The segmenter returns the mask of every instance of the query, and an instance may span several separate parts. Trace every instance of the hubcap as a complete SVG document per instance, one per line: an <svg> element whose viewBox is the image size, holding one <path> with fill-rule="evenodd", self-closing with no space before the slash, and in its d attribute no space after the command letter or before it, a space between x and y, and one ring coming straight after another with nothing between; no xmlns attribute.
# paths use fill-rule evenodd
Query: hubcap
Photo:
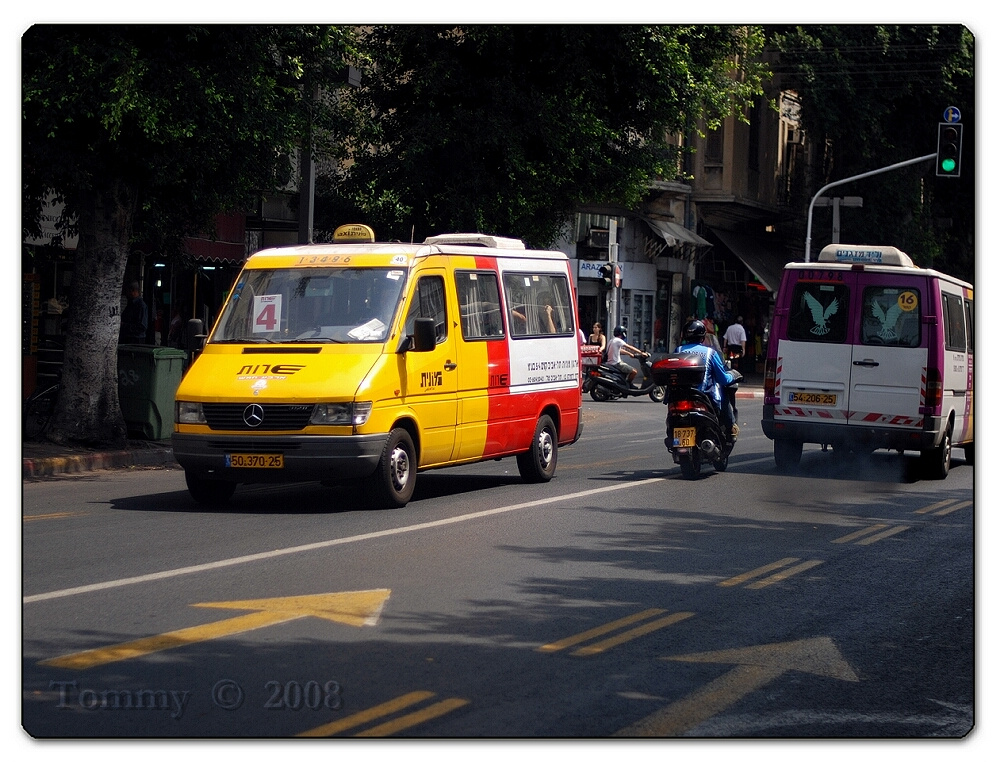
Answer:
<svg viewBox="0 0 1000 762"><path fill-rule="evenodd" d="M543 468L547 468L551 463L553 451L553 440L550 432L547 429L540 432L538 441L539 449L539 463Z"/></svg>
<svg viewBox="0 0 1000 762"><path fill-rule="evenodd" d="M405 487L408 481L410 472L410 465L408 453L403 447L396 447L392 453L390 461L390 473L394 489L400 491Z"/></svg>

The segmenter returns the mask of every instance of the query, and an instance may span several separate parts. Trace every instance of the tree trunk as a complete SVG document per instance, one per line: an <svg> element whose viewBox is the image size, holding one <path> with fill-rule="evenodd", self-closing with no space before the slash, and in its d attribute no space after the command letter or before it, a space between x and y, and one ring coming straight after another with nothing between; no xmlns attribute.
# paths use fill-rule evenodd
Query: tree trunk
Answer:
<svg viewBox="0 0 1000 762"><path fill-rule="evenodd" d="M83 199L79 209L79 239L70 291L69 314L61 389L47 434L51 441L62 444L123 447L126 443L126 427L119 401L118 388L117 357L123 282L128 256L135 206L136 191L120 181L112 190L94 193Z"/></svg>

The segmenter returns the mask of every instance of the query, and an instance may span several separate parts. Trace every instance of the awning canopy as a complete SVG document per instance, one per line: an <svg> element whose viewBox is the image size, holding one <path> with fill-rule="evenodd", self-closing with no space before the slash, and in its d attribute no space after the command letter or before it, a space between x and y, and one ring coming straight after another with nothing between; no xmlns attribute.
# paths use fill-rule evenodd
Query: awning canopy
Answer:
<svg viewBox="0 0 1000 762"><path fill-rule="evenodd" d="M644 222L650 227L652 231L672 247L684 244L690 244L700 247L711 247L712 244L692 231L676 223L666 221L643 218Z"/></svg>
<svg viewBox="0 0 1000 762"><path fill-rule="evenodd" d="M218 263L242 263L245 259L246 244L187 237L183 239L183 245L184 253L199 261Z"/></svg>
<svg viewBox="0 0 1000 762"><path fill-rule="evenodd" d="M786 264L794 259L783 250L753 237L712 228L711 232L738 258L769 291L776 293L780 284L783 269Z"/></svg>

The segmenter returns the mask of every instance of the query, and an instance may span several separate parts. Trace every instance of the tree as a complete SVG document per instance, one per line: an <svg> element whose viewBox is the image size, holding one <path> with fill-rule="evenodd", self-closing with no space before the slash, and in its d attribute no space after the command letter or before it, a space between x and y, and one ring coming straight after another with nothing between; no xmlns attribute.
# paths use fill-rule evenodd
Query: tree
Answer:
<svg viewBox="0 0 1000 762"><path fill-rule="evenodd" d="M759 29L728 26L524 25L442 26L374 26L364 40L372 59L356 99L371 118L352 166L327 181L340 196L327 195L326 208L342 220L355 215L374 225L380 236L422 240L425 235L456 230L488 232L522 238L536 246L548 245L556 238L563 220L583 203L636 206L657 176L675 177L666 135L693 128L702 119L711 124L732 113L742 113L760 91L764 68L757 62L763 39Z"/></svg>
<svg viewBox="0 0 1000 762"><path fill-rule="evenodd" d="M961 178L936 178L932 162L885 174L838 189L864 198L864 209L852 209L844 225L844 242L897 245L921 263L972 281L974 277L975 143L974 39L964 26L899 26L858 24L768 28L768 41L780 54L774 69L801 98L803 126L813 145L830 145L822 175L812 178L812 193L825 183L936 152L937 124L947 106L959 106L965 124Z"/></svg>
<svg viewBox="0 0 1000 762"><path fill-rule="evenodd" d="M126 430L119 403L116 366L121 288L131 243L140 238L170 249L186 234L207 229L217 212L256 207L255 198L289 181L292 156L311 122L320 122L326 101L306 97L305 80L333 81L351 47L351 31L329 27L97 25L63 26L38 25L28 29L22 40L22 125L23 231L26 236L38 235L41 200L51 192L65 204L61 227L79 234L70 299L62 388L47 436L55 442L124 445Z"/></svg>

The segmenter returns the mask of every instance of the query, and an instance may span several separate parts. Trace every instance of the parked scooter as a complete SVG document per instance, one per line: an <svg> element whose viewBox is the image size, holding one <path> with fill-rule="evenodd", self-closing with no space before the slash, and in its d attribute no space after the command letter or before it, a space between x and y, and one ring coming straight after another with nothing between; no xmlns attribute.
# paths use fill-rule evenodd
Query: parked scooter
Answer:
<svg viewBox="0 0 1000 762"><path fill-rule="evenodd" d="M664 402L666 391L664 387L654 382L649 353L645 353L639 358L642 377L641 384L637 388L629 384L626 376L613 365L603 364L590 368L588 381L584 389L588 389L593 400L600 402L627 397L648 396L655 402Z"/></svg>
<svg viewBox="0 0 1000 762"><path fill-rule="evenodd" d="M686 479L693 479L700 473L703 462L710 462L718 473L726 470L729 457L736 443L736 431L724 432L712 397L698 389L704 379L705 369L702 358L695 354L672 354L653 365L653 377L666 386L667 392L665 402L668 408L666 420L666 436L664 443ZM736 380L723 390L732 408L734 425L738 419L736 404L736 394L742 375L733 370Z"/></svg>

